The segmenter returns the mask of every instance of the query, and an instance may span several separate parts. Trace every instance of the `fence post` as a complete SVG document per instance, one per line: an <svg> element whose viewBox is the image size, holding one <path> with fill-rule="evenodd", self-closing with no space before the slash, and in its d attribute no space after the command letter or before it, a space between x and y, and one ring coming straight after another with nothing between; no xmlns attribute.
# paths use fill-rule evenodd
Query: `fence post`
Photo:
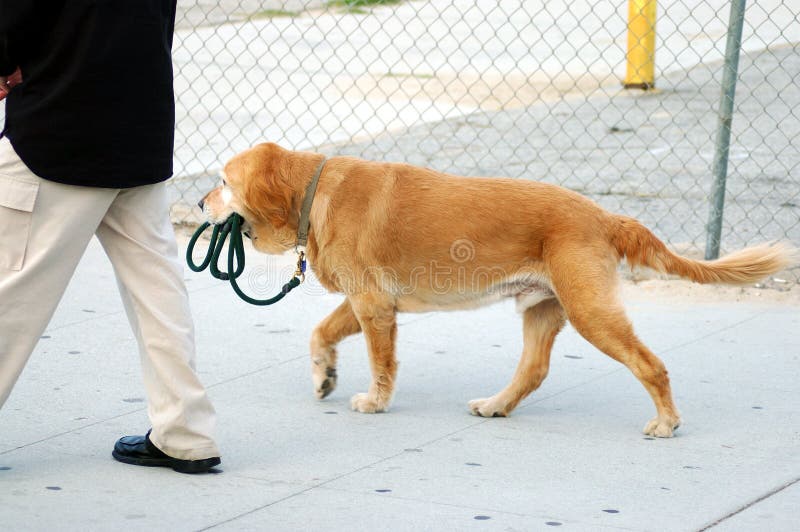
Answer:
<svg viewBox="0 0 800 532"><path fill-rule="evenodd" d="M737 77L746 0L732 0L723 71L720 102L718 116L718 124L713 167L713 180L710 198L710 206L705 255L706 260L716 259L719 255L729 152L733 107Z"/></svg>
<svg viewBox="0 0 800 532"><path fill-rule="evenodd" d="M626 76L623 84L625 88L637 88L646 90L654 88L655 40L656 10L657 0L629 0L627 51L627 63Z"/></svg>

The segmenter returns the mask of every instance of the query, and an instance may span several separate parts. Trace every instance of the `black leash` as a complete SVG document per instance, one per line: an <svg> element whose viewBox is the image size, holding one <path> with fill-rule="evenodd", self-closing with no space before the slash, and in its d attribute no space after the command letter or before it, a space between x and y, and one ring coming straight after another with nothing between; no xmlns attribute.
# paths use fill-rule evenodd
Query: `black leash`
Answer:
<svg viewBox="0 0 800 532"><path fill-rule="evenodd" d="M229 280L234 291L240 298L248 303L261 306L274 304L280 300L293 289L300 285L305 276L306 264L304 252L300 250L296 269L290 281L283 285L280 293L270 299L260 300L249 297L240 289L236 280L243 272L245 267L245 256L241 228L243 218L235 212L222 224L214 225L208 250L202 263L198 265L194 263L192 256L195 244L201 235L211 224L207 222L203 223L195 232L189 242L186 255L188 265L192 271L199 272L204 270L208 267L213 277L222 280ZM219 258L225 243L230 236L227 260L227 272L220 271L218 265Z"/></svg>

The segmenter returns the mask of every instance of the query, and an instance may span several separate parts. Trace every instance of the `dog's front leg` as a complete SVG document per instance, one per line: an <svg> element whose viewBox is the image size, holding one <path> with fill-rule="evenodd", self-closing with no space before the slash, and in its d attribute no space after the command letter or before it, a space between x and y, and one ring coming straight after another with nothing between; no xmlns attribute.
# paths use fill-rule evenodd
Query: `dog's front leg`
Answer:
<svg viewBox="0 0 800 532"><path fill-rule="evenodd" d="M366 338L372 375L372 380L368 392L354 395L351 399L351 408L359 412L368 413L383 412L387 410L393 393L397 367L395 355L395 345L397 328L396 321L396 311L393 300L380 293L369 293L350 297L350 302Z"/></svg>
<svg viewBox="0 0 800 532"><path fill-rule="evenodd" d="M347 299L317 326L312 334L310 348L312 367L312 378L317 399L322 399L328 395L335 389L337 381L337 373L336 369L337 357L336 345L347 336L358 333L361 329L349 301Z"/></svg>

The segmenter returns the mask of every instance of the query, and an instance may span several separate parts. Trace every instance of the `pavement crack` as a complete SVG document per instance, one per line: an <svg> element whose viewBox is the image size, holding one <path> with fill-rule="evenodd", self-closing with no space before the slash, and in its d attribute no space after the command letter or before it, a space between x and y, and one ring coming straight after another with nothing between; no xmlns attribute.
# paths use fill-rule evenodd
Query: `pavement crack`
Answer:
<svg viewBox="0 0 800 532"><path fill-rule="evenodd" d="M800 476L786 483L743 505L731 512L721 517L701 528L696 532L703 532L719 525L725 521L771 497L776 494L797 483L800 482Z"/></svg>
<svg viewBox="0 0 800 532"><path fill-rule="evenodd" d="M146 410L146 408L135 409L90 423L54 434L48 436L35 441L29 442L0 452L0 456L6 454L23 449L61 437L82 430L95 426L139 412Z"/></svg>
<svg viewBox="0 0 800 532"><path fill-rule="evenodd" d="M665 349L660 352L664 353L669 352L691 344L711 337L728 330L733 329L747 322L757 318L769 312L770 312L769 308L758 312L757 312L741 320L720 328L673 346Z"/></svg>

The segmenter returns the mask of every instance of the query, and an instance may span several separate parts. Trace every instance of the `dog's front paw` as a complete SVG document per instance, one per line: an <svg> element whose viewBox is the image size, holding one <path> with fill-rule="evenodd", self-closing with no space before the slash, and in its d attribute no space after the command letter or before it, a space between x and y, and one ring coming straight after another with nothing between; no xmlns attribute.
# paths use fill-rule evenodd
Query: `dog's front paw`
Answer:
<svg viewBox="0 0 800 532"><path fill-rule="evenodd" d="M367 393L360 393L353 396L350 401L351 409L363 413L372 413L385 412L387 408L386 404L381 404L379 401L372 397Z"/></svg>
<svg viewBox="0 0 800 532"><path fill-rule="evenodd" d="M312 376L316 397L321 400L326 397L336 388L337 380L337 372L335 367L324 367L315 366Z"/></svg>
<svg viewBox="0 0 800 532"><path fill-rule="evenodd" d="M643 429L644 434L661 438L668 438L673 436L673 431L680 426L680 419L676 417L675 418L667 417L664 418L660 417L656 417L649 421Z"/></svg>
<svg viewBox="0 0 800 532"><path fill-rule="evenodd" d="M472 414L483 417L507 417L506 405L500 403L494 396L489 398L476 399L468 402L468 406Z"/></svg>

